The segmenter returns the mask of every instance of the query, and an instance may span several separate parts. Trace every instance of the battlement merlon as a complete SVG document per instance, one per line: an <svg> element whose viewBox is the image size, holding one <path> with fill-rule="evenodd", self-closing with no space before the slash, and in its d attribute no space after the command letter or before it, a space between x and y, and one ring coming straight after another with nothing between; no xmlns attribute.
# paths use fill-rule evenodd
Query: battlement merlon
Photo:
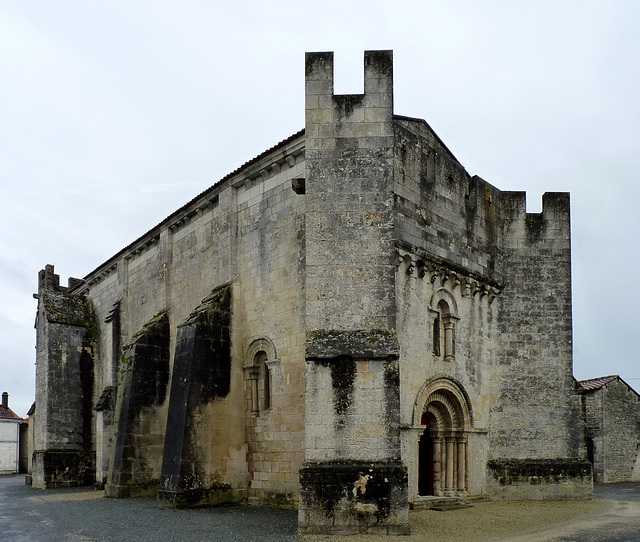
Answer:
<svg viewBox="0 0 640 542"><path fill-rule="evenodd" d="M501 192L500 196L502 212L505 223L505 229L504 248L541 247L538 243L544 242L546 248L563 249L570 251L571 241L570 208L570 197L568 192L549 192L542 195L542 211L538 213L526 213L526 192Z"/></svg>
<svg viewBox="0 0 640 542"><path fill-rule="evenodd" d="M43 291L53 291L65 293L69 290L74 288L84 281L83 280L71 277L68 280L68 287L60 286L60 276L54 272L54 265L48 264L38 274L38 294L33 294L36 299Z"/></svg>
<svg viewBox="0 0 640 542"><path fill-rule="evenodd" d="M569 223L570 217L570 194L567 192L545 192L542 197L542 214L545 219L565 222Z"/></svg>
<svg viewBox="0 0 640 542"><path fill-rule="evenodd" d="M305 64L305 101L307 116L307 125L314 122L329 120L328 116L312 112L331 110L337 110L342 113L349 115L362 106L367 109L378 110L375 117L379 118L381 113L390 118L393 114L393 51L364 51L364 94L346 95L334 95L334 60L332 52L306 53ZM354 120L363 121L369 120L361 113L361 117Z"/></svg>
<svg viewBox="0 0 640 542"><path fill-rule="evenodd" d="M540 215L547 220L558 220L565 221L569 218L570 212L570 194L567 192L547 192L542 195L542 213L526 213L526 192L522 191L499 191L499 193L505 217L512 220L523 219L527 216Z"/></svg>
<svg viewBox="0 0 640 542"><path fill-rule="evenodd" d="M38 294L45 290L60 290L60 279L59 275L55 274L53 265L47 264L43 270L38 273Z"/></svg>

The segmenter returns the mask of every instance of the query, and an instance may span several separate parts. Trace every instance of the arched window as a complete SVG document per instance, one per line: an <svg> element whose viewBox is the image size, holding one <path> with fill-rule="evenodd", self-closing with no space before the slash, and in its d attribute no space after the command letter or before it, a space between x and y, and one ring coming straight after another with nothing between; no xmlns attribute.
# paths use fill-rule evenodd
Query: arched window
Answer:
<svg viewBox="0 0 640 542"><path fill-rule="evenodd" d="M441 329L440 334L441 346L440 351L443 355L445 361L453 361L454 357L455 338L454 335L454 324L449 307L446 301L442 300L438 303L438 309L439 313L438 320L440 321Z"/></svg>
<svg viewBox="0 0 640 542"><path fill-rule="evenodd" d="M455 326L457 308L453 295L447 290L441 289L434 293L430 307L430 309L434 316L432 332L432 351L435 356L440 357L445 361L450 362L454 360L455 354Z"/></svg>
<svg viewBox="0 0 640 542"><path fill-rule="evenodd" d="M263 351L257 353L254 359L254 365L258 370L258 399L259 411L264 412L271 408L271 376L269 368L267 364L267 354Z"/></svg>
<svg viewBox="0 0 640 542"><path fill-rule="evenodd" d="M252 416L257 417L268 413L273 405L273 370L278 371L279 361L275 356L275 350L271 342L267 339L258 339L251 344L248 350L244 369L245 373L245 378L248 382L250 391L249 406Z"/></svg>
<svg viewBox="0 0 640 542"><path fill-rule="evenodd" d="M252 362L247 371L252 388L251 407L252 415L257 416L264 414L271 408L272 401L271 392L272 388L271 383L271 373L267 362L268 358L267 353L261 349L254 356Z"/></svg>

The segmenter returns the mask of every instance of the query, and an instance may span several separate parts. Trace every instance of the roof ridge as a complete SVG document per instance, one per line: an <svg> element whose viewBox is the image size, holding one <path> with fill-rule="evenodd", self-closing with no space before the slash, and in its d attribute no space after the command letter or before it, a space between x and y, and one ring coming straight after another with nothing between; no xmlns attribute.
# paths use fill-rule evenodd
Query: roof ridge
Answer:
<svg viewBox="0 0 640 542"><path fill-rule="evenodd" d="M601 380L610 379L619 378L619 375L607 375L609 376L595 377L593 378L580 380L579 382L585 382L597 380Z"/></svg>
<svg viewBox="0 0 640 542"><path fill-rule="evenodd" d="M219 180L192 198L186 203L174 211L150 229L120 250L104 262L84 276L77 286L79 288L93 275L110 263L124 255L129 250L147 236L159 229L166 223L200 199L212 192L224 183L255 163L284 146L305 134L305 128L300 130L270 147L224 176Z"/></svg>
<svg viewBox="0 0 640 542"><path fill-rule="evenodd" d="M17 415L11 408L0 405L0 419L8 419L23 420L23 418Z"/></svg>

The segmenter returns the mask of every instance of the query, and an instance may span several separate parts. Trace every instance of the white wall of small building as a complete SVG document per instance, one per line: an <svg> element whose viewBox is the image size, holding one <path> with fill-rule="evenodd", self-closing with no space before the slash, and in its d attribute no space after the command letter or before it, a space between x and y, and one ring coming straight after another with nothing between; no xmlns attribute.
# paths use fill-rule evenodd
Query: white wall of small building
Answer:
<svg viewBox="0 0 640 542"><path fill-rule="evenodd" d="M19 447L19 429L21 420L14 420L0 419L0 474L14 473L18 473Z"/></svg>

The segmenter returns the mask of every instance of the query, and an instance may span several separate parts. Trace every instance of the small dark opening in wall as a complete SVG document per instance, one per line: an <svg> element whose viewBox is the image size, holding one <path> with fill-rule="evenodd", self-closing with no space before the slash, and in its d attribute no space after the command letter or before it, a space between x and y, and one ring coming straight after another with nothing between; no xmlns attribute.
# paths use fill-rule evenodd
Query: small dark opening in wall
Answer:
<svg viewBox="0 0 640 542"><path fill-rule="evenodd" d="M305 194L305 179L303 178L295 178L293 179L292 180L292 188L295 193L299 195L301 195Z"/></svg>

